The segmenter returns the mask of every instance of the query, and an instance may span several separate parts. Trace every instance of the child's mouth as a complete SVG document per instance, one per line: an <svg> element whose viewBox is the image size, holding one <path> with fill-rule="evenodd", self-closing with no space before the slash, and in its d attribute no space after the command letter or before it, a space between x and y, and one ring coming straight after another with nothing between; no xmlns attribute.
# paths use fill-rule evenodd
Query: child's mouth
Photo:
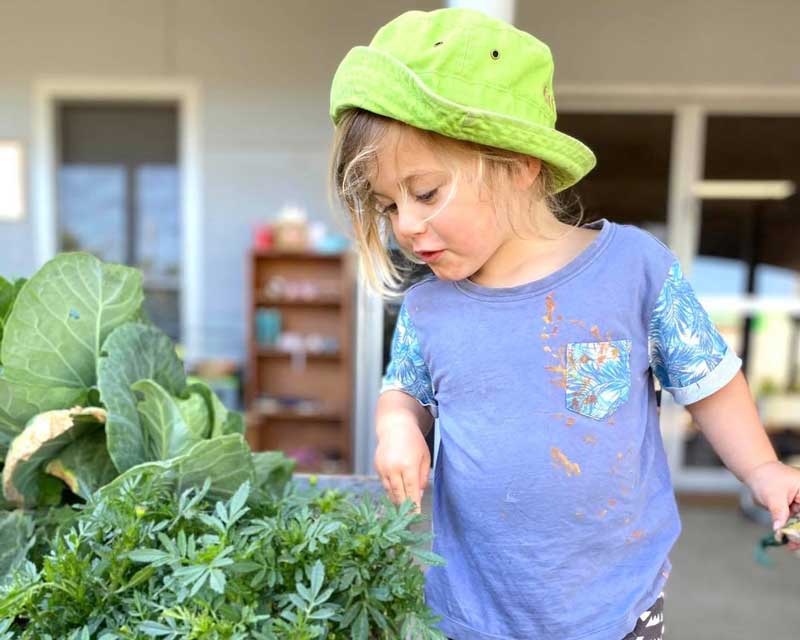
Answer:
<svg viewBox="0 0 800 640"><path fill-rule="evenodd" d="M444 250L440 250L436 251L420 251L416 254L426 263L430 264L438 260L440 256L444 253Z"/></svg>

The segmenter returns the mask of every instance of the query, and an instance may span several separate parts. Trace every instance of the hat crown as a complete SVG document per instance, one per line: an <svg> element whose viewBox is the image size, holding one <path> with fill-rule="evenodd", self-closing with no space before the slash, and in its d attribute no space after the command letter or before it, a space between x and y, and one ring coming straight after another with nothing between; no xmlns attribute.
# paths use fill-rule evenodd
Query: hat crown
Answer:
<svg viewBox="0 0 800 640"><path fill-rule="evenodd" d="M410 11L402 14L382 27L374 36L369 47L392 56L412 71L433 92L456 103L476 110L496 112L513 118L552 127L557 119L552 87L554 68L552 55L548 46L532 35L478 11L467 9L443 9L430 12Z"/></svg>
<svg viewBox="0 0 800 640"><path fill-rule="evenodd" d="M344 113L355 107L455 139L506 149L541 159L552 169L554 191L561 191L581 179L595 164L596 160L591 150L579 141L555 129L556 111L552 88L553 62L549 47L533 36L506 23L473 10L463 9L443 9L427 13L416 11L404 13L381 28L368 46L357 46L349 51L337 69L331 86L330 117L337 127Z"/></svg>

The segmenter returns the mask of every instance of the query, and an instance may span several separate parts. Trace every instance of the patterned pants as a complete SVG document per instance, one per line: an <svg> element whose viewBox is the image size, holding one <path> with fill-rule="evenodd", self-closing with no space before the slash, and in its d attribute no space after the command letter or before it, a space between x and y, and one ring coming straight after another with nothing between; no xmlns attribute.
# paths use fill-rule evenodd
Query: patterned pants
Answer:
<svg viewBox="0 0 800 640"><path fill-rule="evenodd" d="M664 631L663 614L663 608L664 600L662 592L652 606L640 616L633 631L625 636L624 640L662 640Z"/></svg>
<svg viewBox="0 0 800 640"><path fill-rule="evenodd" d="M664 593L662 592L652 606L640 616L633 631L624 637L622 640L662 640L664 631L663 616Z"/></svg>

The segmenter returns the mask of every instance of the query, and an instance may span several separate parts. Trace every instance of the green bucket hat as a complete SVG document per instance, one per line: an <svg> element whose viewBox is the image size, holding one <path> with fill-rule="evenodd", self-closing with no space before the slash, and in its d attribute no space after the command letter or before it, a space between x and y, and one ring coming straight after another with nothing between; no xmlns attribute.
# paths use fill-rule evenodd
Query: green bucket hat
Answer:
<svg viewBox="0 0 800 640"><path fill-rule="evenodd" d="M591 150L581 142L555 129L556 113L552 84L554 65L549 47L535 37L504 22L474 10L452 8L429 12L409 11L389 22L377 32L369 46L357 46L349 51L335 73L331 90L330 115L335 125L347 109L356 107L450 137L514 151L540 158L551 167L555 175L556 191L561 191L576 183L594 167L596 160Z"/></svg>

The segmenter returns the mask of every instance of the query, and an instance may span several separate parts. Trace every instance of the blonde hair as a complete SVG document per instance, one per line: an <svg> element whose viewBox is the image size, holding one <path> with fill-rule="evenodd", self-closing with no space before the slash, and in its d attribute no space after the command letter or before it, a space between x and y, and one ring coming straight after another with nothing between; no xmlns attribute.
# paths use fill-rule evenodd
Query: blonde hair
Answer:
<svg viewBox="0 0 800 640"><path fill-rule="evenodd" d="M416 132L457 179L463 160L474 160L477 165L477 178L489 189L496 211L511 209L502 197L511 191L505 187L510 179L524 166L526 155L476 143L449 138L436 133L415 128L404 123L357 108L344 112L336 129L330 164L330 200L339 200L348 212L362 272L371 288L385 298L400 295L408 269L392 262L388 245L392 230L388 215L381 213L372 196L371 173L375 166L381 142L393 127L401 127ZM531 205L534 199L543 200L547 208L557 220L578 226L583 218L583 209L574 193L573 198L578 207L577 215L571 214L572 204L566 202L555 192L553 172L547 164L542 161L539 175L531 187ZM409 262L422 264L416 257L400 248ZM514 216L508 215L512 228L517 233ZM535 221L530 217L521 221L536 227Z"/></svg>

